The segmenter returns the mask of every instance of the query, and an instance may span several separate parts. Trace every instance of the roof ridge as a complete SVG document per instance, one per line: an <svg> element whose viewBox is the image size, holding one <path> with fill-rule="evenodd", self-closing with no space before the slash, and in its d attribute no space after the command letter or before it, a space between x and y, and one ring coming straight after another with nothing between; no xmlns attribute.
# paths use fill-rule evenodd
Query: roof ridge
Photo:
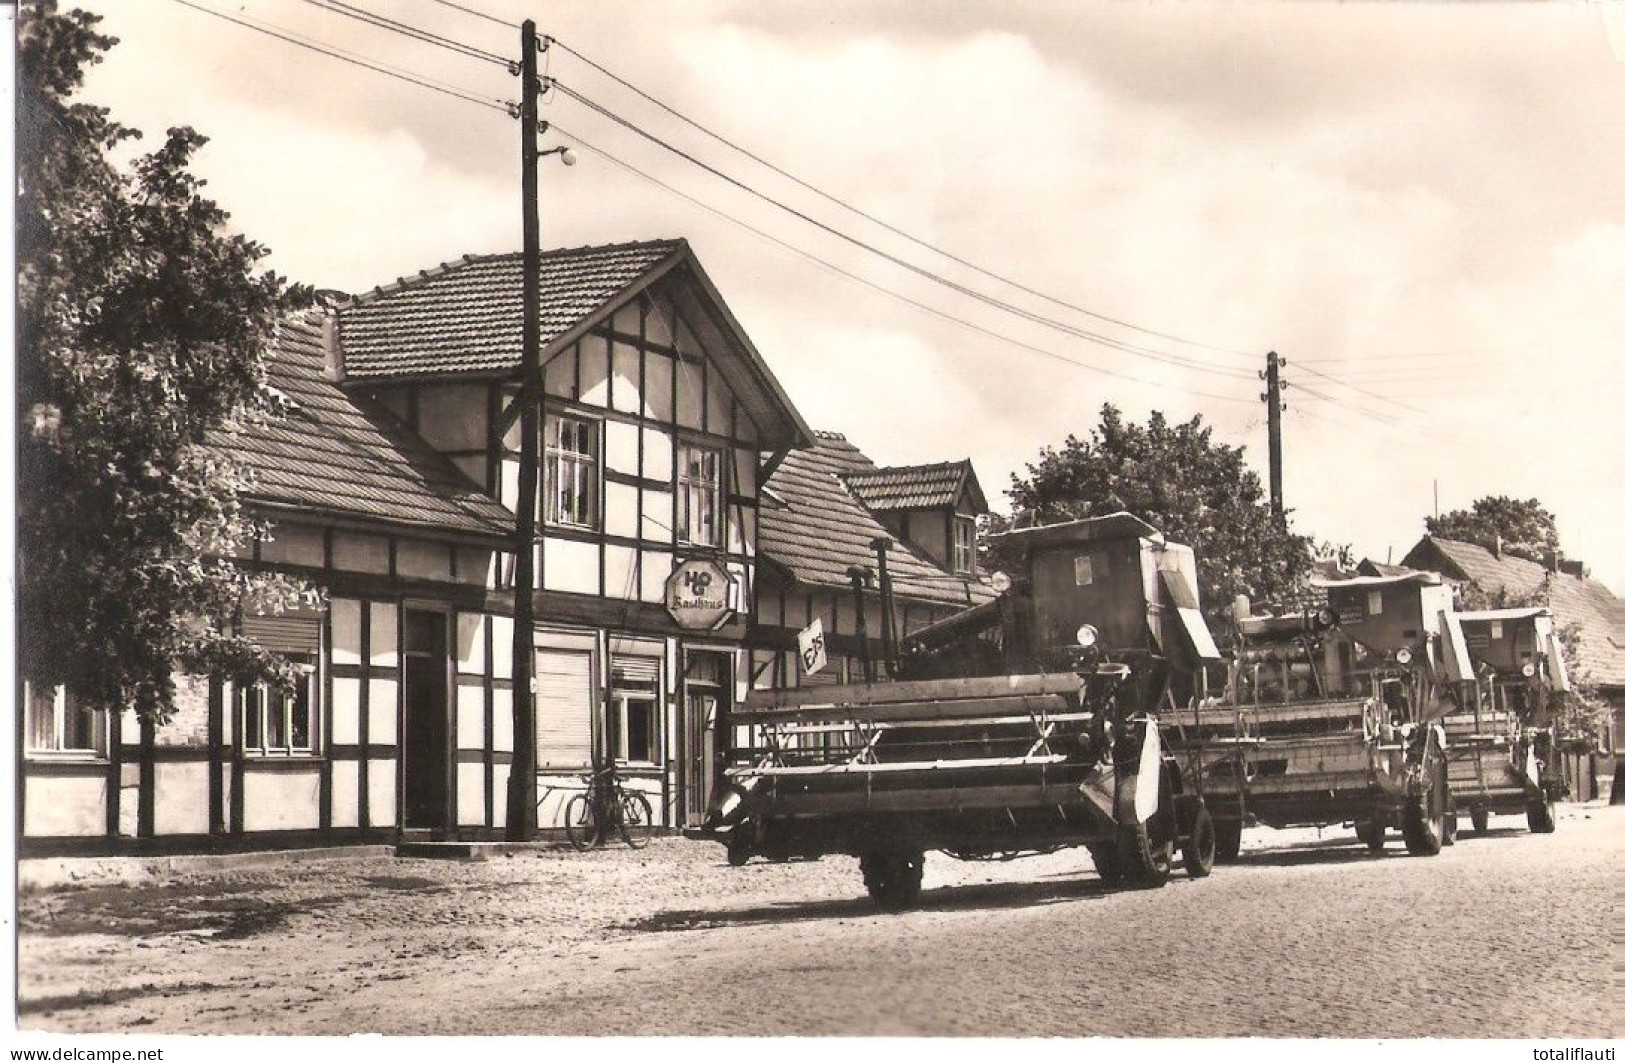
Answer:
<svg viewBox="0 0 1625 1063"><path fill-rule="evenodd" d="M521 259L524 253L517 251L487 253L479 255L466 253L456 260L443 262L409 276L398 276L393 283L378 285L366 291L350 295L348 302L339 305L337 309L346 309L381 299L470 265ZM673 250L687 246L686 238L676 237L549 249L541 252L540 258L544 260L606 252L667 247Z"/></svg>

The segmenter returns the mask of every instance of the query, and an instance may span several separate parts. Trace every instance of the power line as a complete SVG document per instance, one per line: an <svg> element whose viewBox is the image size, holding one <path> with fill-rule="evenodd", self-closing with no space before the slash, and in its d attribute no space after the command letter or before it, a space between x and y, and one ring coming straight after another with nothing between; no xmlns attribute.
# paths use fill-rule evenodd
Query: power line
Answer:
<svg viewBox="0 0 1625 1063"><path fill-rule="evenodd" d="M452 0L432 0L440 5L509 29L519 29L521 24L506 21Z"/></svg>
<svg viewBox="0 0 1625 1063"><path fill-rule="evenodd" d="M1159 338L1216 352L1254 358L1256 353L1206 343L1155 330L1091 310L1051 295L983 267L942 247L918 237L812 184L695 120L592 59L568 43L557 38L549 38L552 42L592 69L687 125L808 191L914 244L975 272L1027 294L1088 317Z"/></svg>
<svg viewBox="0 0 1625 1063"><path fill-rule="evenodd" d="M547 82L584 106L698 168L764 202L824 232L886 261L955 292L1029 321L1068 335L1137 356L1215 375L1243 379L1251 379L1251 372L1227 367L1216 367L1166 352L1153 350L1074 326L1025 309L950 279L891 253L816 218L715 167L604 107L555 78Z"/></svg>
<svg viewBox="0 0 1625 1063"><path fill-rule="evenodd" d="M1171 390L1174 386L1150 379L1097 366L1015 338L933 307L848 270L744 221L685 192L584 139L553 121L552 129L627 172L740 228L835 273L932 315L978 333L1039 355L1107 376ZM1179 388L1184 393L1210 400L1251 405L1252 400Z"/></svg>
<svg viewBox="0 0 1625 1063"><path fill-rule="evenodd" d="M837 273L934 315L987 336L1090 371L1134 382L1167 388L1171 385L1085 363L1005 335L919 302L835 265L735 218L687 194L597 147L553 123L554 129L616 165L755 234ZM297 46L403 81L449 95L486 108L509 113L507 104L484 100L413 75L366 60L282 31L222 13L188 0L174 0L182 5ZM1216 401L1250 402L1228 396L1189 391L1191 395Z"/></svg>
<svg viewBox="0 0 1625 1063"><path fill-rule="evenodd" d="M340 0L304 0L308 4L380 28L472 58L480 59L511 69L513 65L509 58L440 35L355 6Z"/></svg>
<svg viewBox="0 0 1625 1063"><path fill-rule="evenodd" d="M1300 365L1306 372L1351 390L1410 411L1426 415L1431 412L1387 396L1382 395L1343 380L1307 365Z"/></svg>
<svg viewBox="0 0 1625 1063"><path fill-rule="evenodd" d="M238 17L207 7L192 0L173 0L178 4L254 31L353 65L487 108L509 114L512 105L505 101L478 97L468 92L337 49L245 17Z"/></svg>

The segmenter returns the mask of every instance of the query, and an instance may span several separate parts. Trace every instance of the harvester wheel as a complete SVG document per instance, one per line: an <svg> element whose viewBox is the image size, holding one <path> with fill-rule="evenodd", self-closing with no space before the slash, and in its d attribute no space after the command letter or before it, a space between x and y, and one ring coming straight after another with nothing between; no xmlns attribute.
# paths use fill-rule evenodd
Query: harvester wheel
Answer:
<svg viewBox="0 0 1625 1063"><path fill-rule="evenodd" d="M1458 827L1457 818L1454 813L1447 813L1443 820L1443 830L1441 841L1441 846L1454 846Z"/></svg>
<svg viewBox="0 0 1625 1063"><path fill-rule="evenodd" d="M1380 854L1384 849L1386 830L1386 823L1380 819L1358 821L1355 826L1356 835L1359 840L1365 843L1369 851L1374 854Z"/></svg>
<svg viewBox="0 0 1625 1063"><path fill-rule="evenodd" d="M726 847L727 860L730 865L735 867L744 866L750 858L753 852L753 847L749 838L744 836L742 827L735 829L735 833L730 839Z"/></svg>
<svg viewBox="0 0 1625 1063"><path fill-rule="evenodd" d="M1211 816L1205 807L1198 807L1192 823L1190 833L1181 846L1181 853L1187 875L1192 878L1201 878L1211 874L1216 854L1216 841L1215 826Z"/></svg>
<svg viewBox="0 0 1625 1063"><path fill-rule="evenodd" d="M1239 821L1226 820L1215 823L1215 861L1220 864L1235 863L1239 858L1243 829L1243 824Z"/></svg>
<svg viewBox="0 0 1625 1063"><path fill-rule="evenodd" d="M1418 856L1433 856L1438 854L1444 841L1449 800L1447 770L1442 756L1437 754L1430 735L1424 761L1426 783L1421 793L1407 799L1401 815L1401 831L1408 854Z"/></svg>
<svg viewBox="0 0 1625 1063"><path fill-rule="evenodd" d="M1129 885L1139 888L1159 888L1166 884L1172 869L1173 841L1165 838L1154 840L1149 824L1121 824L1118 829L1117 848L1125 879Z"/></svg>
<svg viewBox="0 0 1625 1063"><path fill-rule="evenodd" d="M1476 836L1483 836L1487 834L1489 829L1489 809L1482 807L1474 807L1470 814L1473 831Z"/></svg>
<svg viewBox="0 0 1625 1063"><path fill-rule="evenodd" d="M1121 885L1123 880L1122 864L1114 844L1106 843L1089 846L1088 850L1102 884L1110 889Z"/></svg>
<svg viewBox="0 0 1625 1063"><path fill-rule="evenodd" d="M866 889L878 906L887 911L900 911L913 905L920 897L923 878L923 853L913 852L886 851L866 854L859 859Z"/></svg>
<svg viewBox="0 0 1625 1063"><path fill-rule="evenodd" d="M1555 818L1550 797L1543 793L1540 797L1531 799L1527 807L1529 830L1533 833L1551 833L1555 831Z"/></svg>

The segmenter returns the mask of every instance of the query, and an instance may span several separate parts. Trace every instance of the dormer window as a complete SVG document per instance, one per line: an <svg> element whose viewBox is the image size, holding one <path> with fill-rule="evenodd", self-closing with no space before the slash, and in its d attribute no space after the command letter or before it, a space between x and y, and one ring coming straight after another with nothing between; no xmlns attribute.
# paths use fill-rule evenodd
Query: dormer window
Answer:
<svg viewBox="0 0 1625 1063"><path fill-rule="evenodd" d="M975 570L975 526L973 517L954 516L953 521L952 564L954 573L964 575L973 575Z"/></svg>

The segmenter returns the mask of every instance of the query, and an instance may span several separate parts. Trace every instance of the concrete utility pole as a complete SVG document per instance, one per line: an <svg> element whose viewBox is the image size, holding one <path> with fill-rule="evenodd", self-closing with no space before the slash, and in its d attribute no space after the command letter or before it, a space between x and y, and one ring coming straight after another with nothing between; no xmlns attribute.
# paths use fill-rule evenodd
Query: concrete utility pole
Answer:
<svg viewBox="0 0 1625 1063"><path fill-rule="evenodd" d="M535 523L538 488L539 407L540 401L539 299L538 112L539 85L536 74L537 41L534 21L526 20L521 27L521 132L523 256L522 350L520 368L520 456L516 505L513 655L513 758L509 777L505 837L511 841L532 841L536 832L536 777L534 664Z"/></svg>
<svg viewBox="0 0 1625 1063"><path fill-rule="evenodd" d="M1267 368L1260 376L1266 383L1267 391L1259 397L1268 405L1268 436L1271 509L1275 517L1280 520L1284 512L1282 484L1282 453L1281 416L1284 409L1281 396L1285 386L1280 379L1280 369L1287 363L1275 351L1269 351L1267 358Z"/></svg>

